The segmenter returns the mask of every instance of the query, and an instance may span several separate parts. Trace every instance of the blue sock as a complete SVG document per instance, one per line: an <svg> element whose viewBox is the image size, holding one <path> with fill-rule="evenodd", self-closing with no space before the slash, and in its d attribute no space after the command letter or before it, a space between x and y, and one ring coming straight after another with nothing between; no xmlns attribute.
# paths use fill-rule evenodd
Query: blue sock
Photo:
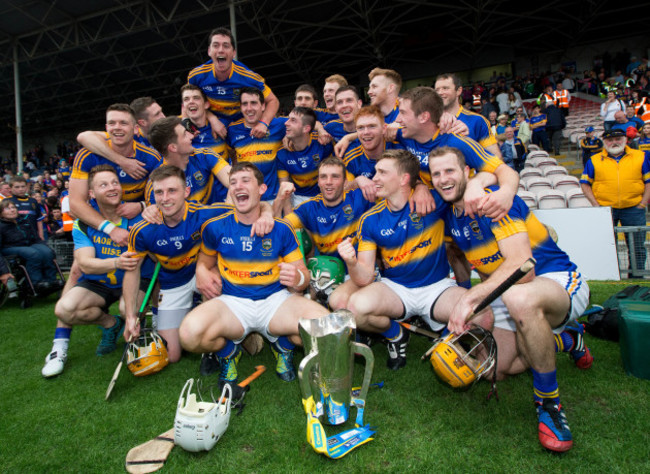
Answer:
<svg viewBox="0 0 650 474"><path fill-rule="evenodd" d="M556 352L570 352L574 345L574 339L571 334L567 331L563 331L562 333L554 335L555 342Z"/></svg>
<svg viewBox="0 0 650 474"><path fill-rule="evenodd" d="M543 403L543 399L552 398L555 403L559 403L559 393L556 375L556 370L545 373L540 373L531 368L533 376L534 398L535 402Z"/></svg>
<svg viewBox="0 0 650 474"><path fill-rule="evenodd" d="M54 339L70 339L72 328L68 328L56 327L55 332Z"/></svg>
<svg viewBox="0 0 650 474"><path fill-rule="evenodd" d="M457 282L457 284L458 286L466 289L471 289L472 285L471 280L465 280L467 281Z"/></svg>
<svg viewBox="0 0 650 474"><path fill-rule="evenodd" d="M236 346L232 340L226 340L226 344L223 348L216 352L216 356L223 358L227 358L233 355L236 350Z"/></svg>
<svg viewBox="0 0 650 474"><path fill-rule="evenodd" d="M393 341L399 339L402 335L402 327L396 321L392 320L389 328L381 334L388 340Z"/></svg>
<svg viewBox="0 0 650 474"><path fill-rule="evenodd" d="M276 345L285 352L289 352L295 348L295 345L289 340L287 336L280 336L277 341Z"/></svg>

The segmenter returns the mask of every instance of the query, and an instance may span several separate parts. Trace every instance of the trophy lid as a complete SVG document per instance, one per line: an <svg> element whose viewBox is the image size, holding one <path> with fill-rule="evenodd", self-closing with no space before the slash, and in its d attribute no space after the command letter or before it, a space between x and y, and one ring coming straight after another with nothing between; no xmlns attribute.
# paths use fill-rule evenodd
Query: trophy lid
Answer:
<svg viewBox="0 0 650 474"><path fill-rule="evenodd" d="M350 311L343 309L330 313L324 317L312 319L300 318L299 325L306 333L313 337L320 337L332 334L336 334L347 328L356 329L356 325L354 316Z"/></svg>

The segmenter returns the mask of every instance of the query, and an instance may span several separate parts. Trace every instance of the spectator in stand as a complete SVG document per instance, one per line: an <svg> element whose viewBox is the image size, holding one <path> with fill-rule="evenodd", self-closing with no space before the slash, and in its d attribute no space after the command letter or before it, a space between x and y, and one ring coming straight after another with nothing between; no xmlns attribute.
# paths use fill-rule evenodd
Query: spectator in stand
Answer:
<svg viewBox="0 0 650 474"><path fill-rule="evenodd" d="M547 116L541 112L541 108L539 104L535 104L532 110L532 114L529 121L532 132L532 143L542 147L545 151L550 152L550 147L548 135L546 131Z"/></svg>
<svg viewBox="0 0 650 474"><path fill-rule="evenodd" d="M0 183L0 201L11 196L11 187L9 183L4 181Z"/></svg>
<svg viewBox="0 0 650 474"><path fill-rule="evenodd" d="M28 232L25 227L18 225L18 211L12 199L5 199L0 204L0 251L4 256L17 255L25 259L25 266L36 291L43 292L59 289L63 286L57 278L57 271L53 262L55 257L54 253L39 236L36 232Z"/></svg>
<svg viewBox="0 0 650 474"><path fill-rule="evenodd" d="M63 223L61 209L57 208L53 208L50 212L47 227L47 231L49 240L59 240L66 239L67 237L63 227Z"/></svg>
<svg viewBox="0 0 650 474"><path fill-rule="evenodd" d="M580 182L585 196L594 207L607 206L612 207L612 216L614 227L620 223L623 226L646 226L646 206L650 198L650 160L646 159L643 152L628 147L626 134L622 130L614 129L603 134L604 149L589 159L584 169ZM634 232L632 243L625 233L628 246L628 260L631 278L643 278L642 272L645 267L646 255L645 246L645 232ZM619 179L611 178L619 175ZM635 251L632 255L632 246Z"/></svg>
<svg viewBox="0 0 650 474"><path fill-rule="evenodd" d="M604 122L604 128L605 132L609 131L616 122L615 115L618 112L625 112L625 107L624 103L620 100L616 98L616 92L612 90L607 92L607 99L601 106L601 110L600 115Z"/></svg>
<svg viewBox="0 0 650 474"><path fill-rule="evenodd" d="M644 124L642 129L638 143L639 150L646 152L646 157L650 159L650 121Z"/></svg>
<svg viewBox="0 0 650 474"><path fill-rule="evenodd" d="M575 82L572 78L571 74L567 73L562 81L562 87L571 93L575 92Z"/></svg>
<svg viewBox="0 0 650 474"><path fill-rule="evenodd" d="M527 151L525 146L519 138L515 137L514 130L511 126L505 128L504 137L505 139L500 148L503 159L505 163L519 173L524 167L525 160Z"/></svg>
<svg viewBox="0 0 650 474"><path fill-rule="evenodd" d="M499 89L499 90L496 96L496 101L498 105L499 110L499 114L509 114L509 97L507 92L503 89Z"/></svg>
<svg viewBox="0 0 650 474"><path fill-rule="evenodd" d="M496 135L497 119L497 114L496 110L494 110L489 113L488 120L489 121L491 130L494 135Z"/></svg>
<svg viewBox="0 0 650 474"><path fill-rule="evenodd" d="M637 124L634 122L628 120L626 112L620 111L616 112L614 117L616 122L611 126L611 129L619 129L625 132L631 127L635 130L637 129Z"/></svg>
<svg viewBox="0 0 650 474"><path fill-rule="evenodd" d="M56 185L56 181L51 177L51 175L50 171L46 170L43 173L43 184L49 187L52 187Z"/></svg>
<svg viewBox="0 0 650 474"><path fill-rule="evenodd" d="M556 156L560 155L560 150L562 135L562 131L566 126L566 121L564 113L554 104L552 103L546 106L545 113L547 118L546 129L549 136L549 139L552 145L554 153Z"/></svg>
<svg viewBox="0 0 650 474"><path fill-rule="evenodd" d="M516 97L514 92L510 92L508 95L509 109L509 115L511 118L515 116L517 111L522 105L521 99L519 99Z"/></svg>
<svg viewBox="0 0 650 474"><path fill-rule="evenodd" d="M636 117L635 111L633 107L627 107L626 110L626 116L628 123L633 123L637 131L641 130L644 124L643 120L641 120L637 115Z"/></svg>
<svg viewBox="0 0 650 474"><path fill-rule="evenodd" d="M494 112L494 122L496 122L496 117L498 114L497 110L493 103L489 99L488 97L481 97L482 106L480 112L481 116L482 115L492 123L491 116Z"/></svg>
<svg viewBox="0 0 650 474"><path fill-rule="evenodd" d="M586 137L581 140L580 145L582 152L582 162L584 167L591 156L595 154L600 153L603 147L603 142L598 138L594 136L594 127L588 126L585 130Z"/></svg>
<svg viewBox="0 0 650 474"><path fill-rule="evenodd" d="M532 131L531 133L530 125L524 113L522 112L518 112L516 118L512 121L511 125L515 132L515 136L520 139L525 146L527 146L531 138Z"/></svg>
<svg viewBox="0 0 650 474"><path fill-rule="evenodd" d="M508 116L507 114L502 114L497 117L496 131L496 135L503 135L507 126Z"/></svg>

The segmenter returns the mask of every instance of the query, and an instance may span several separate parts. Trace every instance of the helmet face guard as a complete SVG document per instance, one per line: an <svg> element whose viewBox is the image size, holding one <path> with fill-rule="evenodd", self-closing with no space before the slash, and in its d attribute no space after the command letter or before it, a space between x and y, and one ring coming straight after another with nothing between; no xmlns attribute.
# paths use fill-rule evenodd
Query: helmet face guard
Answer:
<svg viewBox="0 0 650 474"><path fill-rule="evenodd" d="M345 280L345 267L342 261L336 257L324 256L319 256L310 258L307 266L310 272L310 287L316 295L316 300L322 304L326 304L330 294Z"/></svg>
<svg viewBox="0 0 650 474"><path fill-rule="evenodd" d="M136 376L144 376L158 372L168 365L169 361L166 347L162 339L157 332L151 329L145 329L135 343L129 343L127 358L127 368Z"/></svg>
<svg viewBox="0 0 650 474"><path fill-rule="evenodd" d="M485 375L493 368L496 370L497 346L491 332L475 325L470 329L458 335L451 333L436 341L430 360L436 374L444 382L454 388L468 388Z"/></svg>

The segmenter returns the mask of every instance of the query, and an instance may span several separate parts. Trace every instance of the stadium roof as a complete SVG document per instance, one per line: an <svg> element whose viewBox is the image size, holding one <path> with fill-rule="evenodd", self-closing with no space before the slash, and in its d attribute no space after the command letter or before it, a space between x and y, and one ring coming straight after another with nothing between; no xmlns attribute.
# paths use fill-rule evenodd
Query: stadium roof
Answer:
<svg viewBox="0 0 650 474"><path fill-rule="evenodd" d="M517 57L642 34L650 23L650 9L624 2L583 0L549 0L534 8L527 2L463 0L452 2L416 0L302 0L234 0L239 59L263 76L278 96L290 94L299 83L312 83L320 87L325 76L336 73L359 79L375 66L417 70L452 57L466 61L468 69L479 63L486 52L507 46ZM0 137L5 143L13 141L14 107L13 57L18 59L23 115L23 132L27 140L49 134L63 134L103 126L103 110L112 102L129 102L137 96L152 95L168 113L179 112L178 90L191 68L207 61L207 35L212 28L230 24L228 1L204 0L4 0L0 2L0 90L4 99L0 105Z"/></svg>

